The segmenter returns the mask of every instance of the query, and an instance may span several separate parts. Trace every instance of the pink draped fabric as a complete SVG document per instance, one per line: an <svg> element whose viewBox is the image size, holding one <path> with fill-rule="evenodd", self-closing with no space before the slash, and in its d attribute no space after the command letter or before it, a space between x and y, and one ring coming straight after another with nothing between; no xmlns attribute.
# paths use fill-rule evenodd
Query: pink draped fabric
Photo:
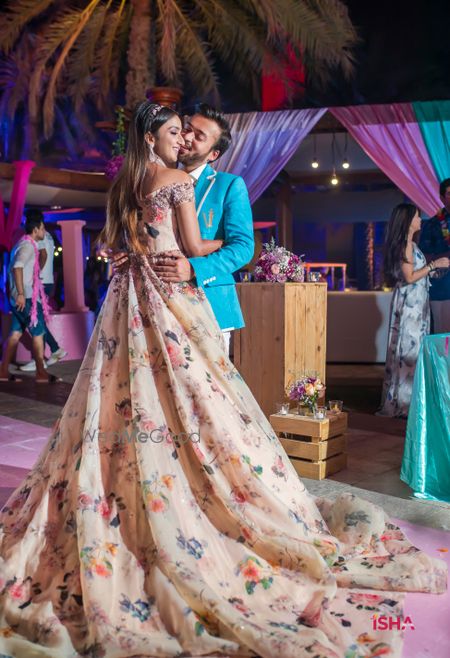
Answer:
<svg viewBox="0 0 450 658"><path fill-rule="evenodd" d="M7 251L11 250L13 243L13 237L20 224L25 203L28 184L32 169L34 168L36 163L33 160L14 161L15 171L13 186L8 214L5 214L3 200L0 192L0 248L2 247Z"/></svg>
<svg viewBox="0 0 450 658"><path fill-rule="evenodd" d="M427 152L412 106L408 103L386 105L373 105L333 108L329 110L346 128L367 154L377 165L415 204L429 215L434 215L441 205L438 192L438 182Z"/></svg>
<svg viewBox="0 0 450 658"><path fill-rule="evenodd" d="M252 203L259 197L291 158L304 138L313 128L326 111L326 108L266 112L257 112L233 114L226 115L231 127L233 139L232 147L218 160L217 169L242 176L248 188L250 199Z"/></svg>

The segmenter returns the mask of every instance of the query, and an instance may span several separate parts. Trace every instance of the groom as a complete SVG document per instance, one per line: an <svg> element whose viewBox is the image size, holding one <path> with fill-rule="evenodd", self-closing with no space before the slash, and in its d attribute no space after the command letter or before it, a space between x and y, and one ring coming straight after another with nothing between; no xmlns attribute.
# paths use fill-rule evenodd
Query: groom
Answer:
<svg viewBox="0 0 450 658"><path fill-rule="evenodd" d="M179 162L194 181L195 201L202 239L224 239L224 246L219 250L204 257L187 258L179 254L159 258L155 263L154 270L162 280L169 282L179 282L195 280L197 285L203 287L229 348L231 330L244 327L244 322L235 287L233 273L249 263L254 254L254 238L251 207L246 186L242 178L225 172L218 172L210 166L227 150L231 142L229 125L223 114L209 105L202 104L194 115L186 120L183 132L185 146L180 149Z"/></svg>

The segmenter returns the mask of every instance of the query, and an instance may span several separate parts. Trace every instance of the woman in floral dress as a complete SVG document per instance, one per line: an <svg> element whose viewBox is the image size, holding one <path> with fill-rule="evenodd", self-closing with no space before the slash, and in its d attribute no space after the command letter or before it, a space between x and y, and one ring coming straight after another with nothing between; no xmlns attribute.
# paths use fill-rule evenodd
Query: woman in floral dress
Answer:
<svg viewBox="0 0 450 658"><path fill-rule="evenodd" d="M403 203L394 208L386 232L386 244L384 266L386 283L394 287L394 292L391 305L391 314L381 407L378 414L386 416L407 417L410 403L415 369L421 343L424 336L428 334L430 329L429 276L434 269L449 267L449 261L447 257L440 258L427 264L424 256L413 240L414 234L420 230L421 222L418 208L411 204Z"/></svg>
<svg viewBox="0 0 450 658"><path fill-rule="evenodd" d="M21 487L10 498L0 517L0 653L23 658L239 656L274 658L348 658L385 655L401 657L401 632L373 630L372 614L401 615L402 591L443 592L447 586L445 565L415 549L377 506L347 494L334 501L314 500L305 489L260 408L225 352L222 336L202 289L190 283L164 284L152 270L152 255L177 248L187 254L205 254L221 246L217 241L201 241L194 209L192 184L185 173L172 169L181 139L181 123L174 111L144 102L132 118L127 159L110 192L104 242L115 250L124 240L129 252L129 265L113 277L76 382L45 449Z"/></svg>

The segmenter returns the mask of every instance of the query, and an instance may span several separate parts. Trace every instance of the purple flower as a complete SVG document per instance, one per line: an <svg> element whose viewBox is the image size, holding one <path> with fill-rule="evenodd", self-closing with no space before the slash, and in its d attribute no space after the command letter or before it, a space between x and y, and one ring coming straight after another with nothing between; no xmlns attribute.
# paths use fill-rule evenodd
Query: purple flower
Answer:
<svg viewBox="0 0 450 658"><path fill-rule="evenodd" d="M254 276L256 281L279 282L293 281L298 282L304 281L304 270L302 258L293 254L283 247L276 245L273 237L271 242L263 245L263 249L254 269Z"/></svg>
<svg viewBox="0 0 450 658"><path fill-rule="evenodd" d="M114 156L110 159L106 165L105 169L105 173L108 179L113 180L116 176L120 170L124 160L125 156L123 154Z"/></svg>

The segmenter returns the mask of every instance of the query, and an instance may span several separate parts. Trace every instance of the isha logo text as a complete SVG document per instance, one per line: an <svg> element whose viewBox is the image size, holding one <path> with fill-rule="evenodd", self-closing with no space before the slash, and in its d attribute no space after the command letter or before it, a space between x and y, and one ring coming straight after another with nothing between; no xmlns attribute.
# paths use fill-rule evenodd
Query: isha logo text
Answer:
<svg viewBox="0 0 450 658"><path fill-rule="evenodd" d="M373 630L393 630L394 628L398 630L404 630L406 629L415 630L415 627L411 617L407 616L403 618L399 616L395 617L382 615L372 615L372 626Z"/></svg>

